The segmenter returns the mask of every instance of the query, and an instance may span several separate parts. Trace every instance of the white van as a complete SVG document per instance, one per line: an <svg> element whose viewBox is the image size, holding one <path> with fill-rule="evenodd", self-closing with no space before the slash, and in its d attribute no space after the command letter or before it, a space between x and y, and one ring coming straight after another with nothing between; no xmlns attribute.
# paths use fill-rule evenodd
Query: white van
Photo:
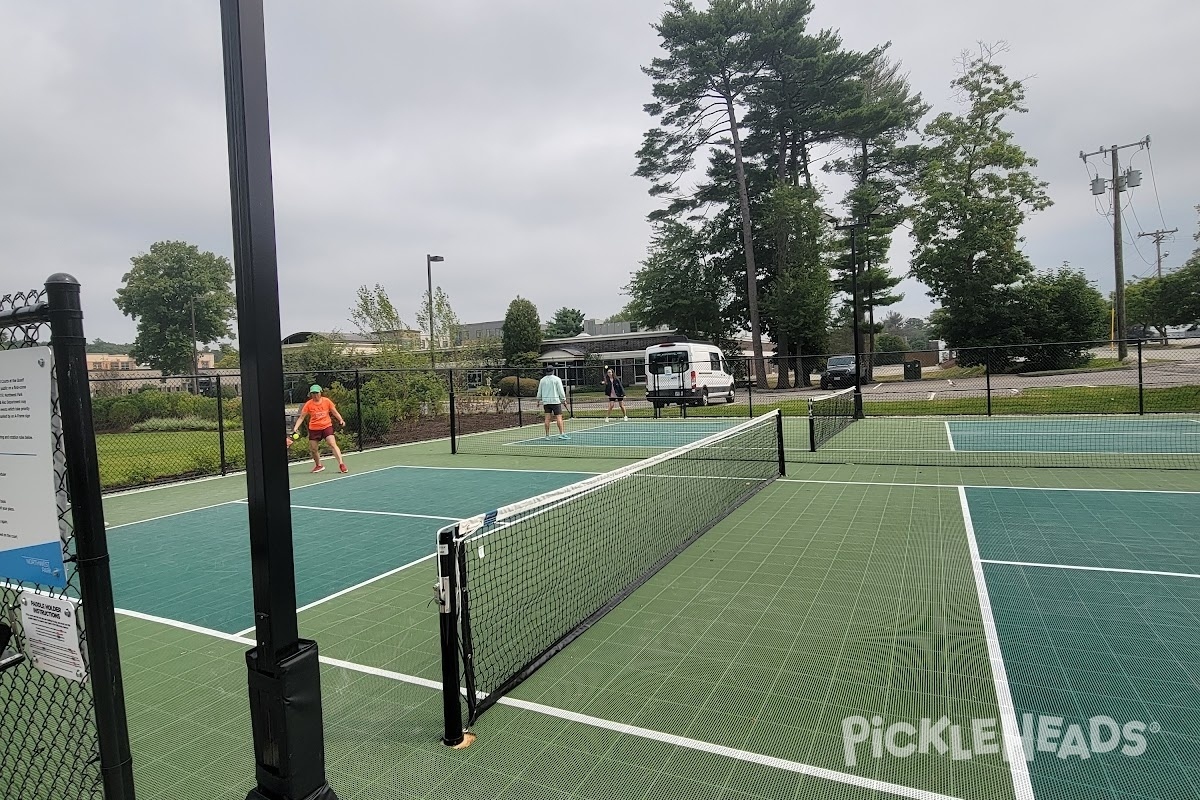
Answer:
<svg viewBox="0 0 1200 800"><path fill-rule="evenodd" d="M664 342L650 347L645 350L646 372L646 398L656 409L669 404L690 405L706 405L719 398L728 403L734 402L735 380L720 349L710 343L684 342Z"/></svg>

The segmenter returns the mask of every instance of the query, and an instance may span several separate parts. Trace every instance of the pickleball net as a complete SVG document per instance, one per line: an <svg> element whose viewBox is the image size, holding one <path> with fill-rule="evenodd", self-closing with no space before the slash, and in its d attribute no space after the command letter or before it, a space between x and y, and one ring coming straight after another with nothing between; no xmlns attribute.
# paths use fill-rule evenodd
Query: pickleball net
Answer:
<svg viewBox="0 0 1200 800"><path fill-rule="evenodd" d="M443 676L446 716L446 744L457 744L464 736L459 699L465 687L469 724L655 574L686 547L785 472L781 416L775 411L697 441L602 475L447 526L438 533L439 572L438 597L441 608Z"/></svg>

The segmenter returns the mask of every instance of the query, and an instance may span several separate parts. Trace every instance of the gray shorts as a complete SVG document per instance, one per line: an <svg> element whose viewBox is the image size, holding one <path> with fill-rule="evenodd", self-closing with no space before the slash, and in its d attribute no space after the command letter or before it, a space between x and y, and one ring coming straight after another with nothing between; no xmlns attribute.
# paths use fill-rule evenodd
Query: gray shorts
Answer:
<svg viewBox="0 0 1200 800"><path fill-rule="evenodd" d="M561 415L562 411L562 405L558 403L552 404L544 404L544 410L546 414L557 416Z"/></svg>

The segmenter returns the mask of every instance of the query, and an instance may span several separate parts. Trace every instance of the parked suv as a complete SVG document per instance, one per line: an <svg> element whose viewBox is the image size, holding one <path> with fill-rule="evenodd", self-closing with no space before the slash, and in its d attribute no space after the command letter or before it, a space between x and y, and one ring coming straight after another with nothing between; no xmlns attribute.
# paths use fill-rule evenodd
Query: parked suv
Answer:
<svg viewBox="0 0 1200 800"><path fill-rule="evenodd" d="M821 389L835 389L849 387L855 385L854 371L855 355L837 355L829 357L825 370L821 373L820 382ZM866 380L864 375L861 380Z"/></svg>

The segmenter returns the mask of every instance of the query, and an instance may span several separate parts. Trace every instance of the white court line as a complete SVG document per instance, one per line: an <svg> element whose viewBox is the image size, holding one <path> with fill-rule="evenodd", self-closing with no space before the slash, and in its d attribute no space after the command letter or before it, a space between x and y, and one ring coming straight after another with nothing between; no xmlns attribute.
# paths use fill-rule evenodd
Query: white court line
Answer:
<svg viewBox="0 0 1200 800"><path fill-rule="evenodd" d="M1018 724L991 606L976 539L965 487L957 487L983 625L993 677L1002 730L1003 744L1011 772L1015 797L1019 800L1033 800L1034 796L1020 728Z"/></svg>
<svg viewBox="0 0 1200 800"><path fill-rule="evenodd" d="M1191 431L1173 430L1165 433L1160 430L1134 431L1102 431L1096 432L1055 430L1051 427L1041 430L1034 430L1018 432L1001 432L993 430L960 431L960 437L962 434L980 436L984 438L1003 437L1027 438L1032 437L1060 437L1083 436L1105 437L1118 436L1131 436L1138 437L1170 435L1193 436L1200 436L1200 431ZM959 424L971 424L968 420Z"/></svg>
<svg viewBox="0 0 1200 800"><path fill-rule="evenodd" d="M601 473L576 470L535 470L527 469L430 466L393 465L346 475L338 479L360 476L393 469L410 469L460 471L476 472L480 471L543 474L551 475L564 474L596 475ZM159 520L175 516L232 504L246 504L249 498L243 497L237 499L149 518L107 526L108 530ZM323 485L324 480L309 485L291 488L292 492ZM147 491L153 488L166 488L164 485L135 491ZM459 518L429 517L435 519L457 519ZM104 495L105 499L119 495ZM382 512L359 512L363 513L384 513ZM172 485L177 486L182 485L177 483ZM301 508L304 506L291 506Z"/></svg>
<svg viewBox="0 0 1200 800"><path fill-rule="evenodd" d="M1124 489L1053 487L1018 486L1000 485L980 485L962 484L965 488L982 489L996 489L1026 491L1054 491L1077 492L1170 494L1187 495L1198 495L1200 491L1181 490ZM811 479L778 478L776 482L787 483L871 486L955 489L961 484L957 484L853 481L818 480Z"/></svg>
<svg viewBox="0 0 1200 800"><path fill-rule="evenodd" d="M822 768L795 761L728 747L674 734L666 733L510 697L502 697L496 703L519 709L618 733L658 742L666 742L675 746L844 784L918 800L961 800L953 796ZM369 666L321 655L318 660L323 664L394 681L442 691L442 682L380 668ZM117 609L117 613L219 638L228 641L253 646L257 643L238 635L227 634L172 620Z"/></svg>
<svg viewBox="0 0 1200 800"><path fill-rule="evenodd" d="M143 523L156 521L194 512L207 510L233 504L244 502L244 500L233 500L220 503L180 511L140 520L112 525L106 525L107 531Z"/></svg>
<svg viewBox="0 0 1200 800"><path fill-rule="evenodd" d="M983 563L1017 566L1071 570L1107 572L1142 575L1176 577L1200 579L1200 574L1133 569L1061 564L983 559Z"/></svg>
<svg viewBox="0 0 1200 800"><path fill-rule="evenodd" d="M926 400L931 401L935 399L936 393L931 391L928 396Z"/></svg>
<svg viewBox="0 0 1200 800"><path fill-rule="evenodd" d="M1161 452L1114 450L1001 450L970 449L954 451L959 454L969 455L976 454L998 454L1011 455L1016 454L1047 455L1045 454L1084 456L1109 455L1130 456L1197 456L1196 451L1171 451ZM879 450L868 448L822 447L819 452L831 451L857 453L945 453L949 451L932 449L910 449L890 448L886 450ZM804 463L804 459L795 463Z"/></svg>
<svg viewBox="0 0 1200 800"><path fill-rule="evenodd" d="M243 634L230 634L220 631L172 619L160 617L140 612L119 608L114 608L115 613L125 616L152 622L237 643L253 646L257 644L255 640L244 638ZM255 629L251 628L251 632Z"/></svg>
<svg viewBox="0 0 1200 800"><path fill-rule="evenodd" d="M398 512L377 511L328 507L323 507L292 504L290 508L297 509L339 513L388 516L396 517L445 521L457 521L461 518L421 514L414 514ZM235 501L242 505L249 504L246 500Z"/></svg>
<svg viewBox="0 0 1200 800"><path fill-rule="evenodd" d="M437 553L432 553L428 555L376 576L300 607L296 610L298 614L389 577L411 567L432 559ZM239 636L244 636L255 631L253 626L235 634Z"/></svg>
<svg viewBox="0 0 1200 800"><path fill-rule="evenodd" d="M945 421L944 423L947 437L949 445L949 450L953 452L956 450L955 446L952 432L949 421Z"/></svg>

